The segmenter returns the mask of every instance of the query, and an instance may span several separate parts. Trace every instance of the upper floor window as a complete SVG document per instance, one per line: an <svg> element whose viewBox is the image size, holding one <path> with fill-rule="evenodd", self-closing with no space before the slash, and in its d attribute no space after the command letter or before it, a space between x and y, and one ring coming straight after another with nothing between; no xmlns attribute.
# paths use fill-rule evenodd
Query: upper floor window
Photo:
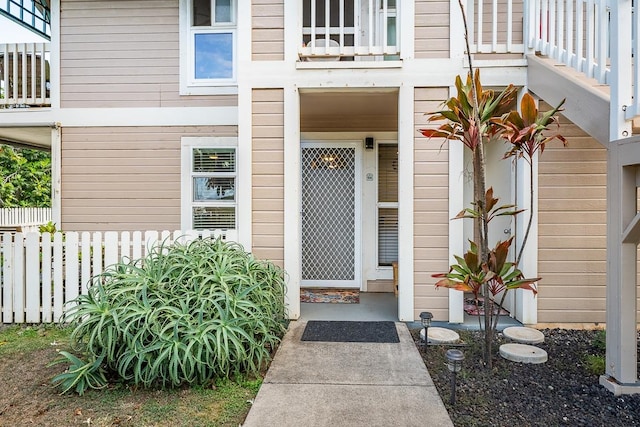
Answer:
<svg viewBox="0 0 640 427"><path fill-rule="evenodd" d="M221 87L235 85L236 75L236 0L181 0L181 94L203 94L228 93L228 91L219 91Z"/></svg>

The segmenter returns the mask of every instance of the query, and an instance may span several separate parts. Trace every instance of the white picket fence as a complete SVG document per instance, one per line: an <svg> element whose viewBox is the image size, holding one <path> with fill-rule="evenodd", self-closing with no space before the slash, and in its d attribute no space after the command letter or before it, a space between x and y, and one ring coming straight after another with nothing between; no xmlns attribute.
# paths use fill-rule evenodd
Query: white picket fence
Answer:
<svg viewBox="0 0 640 427"><path fill-rule="evenodd" d="M6 230L11 228L23 232L38 231L38 226L45 224L52 220L52 212L51 208L2 208L0 211L0 228Z"/></svg>
<svg viewBox="0 0 640 427"><path fill-rule="evenodd" d="M163 242L167 244L176 241L185 243L201 237L220 237L228 241L237 241L237 234L236 230L218 231L197 231L193 231L97 232L58 232L52 235L48 233L3 233L0 242L0 322L5 323L46 323L59 321L63 313L65 303L87 292L87 286L92 276L99 274L108 266L125 259L138 259L143 257L155 246Z"/></svg>

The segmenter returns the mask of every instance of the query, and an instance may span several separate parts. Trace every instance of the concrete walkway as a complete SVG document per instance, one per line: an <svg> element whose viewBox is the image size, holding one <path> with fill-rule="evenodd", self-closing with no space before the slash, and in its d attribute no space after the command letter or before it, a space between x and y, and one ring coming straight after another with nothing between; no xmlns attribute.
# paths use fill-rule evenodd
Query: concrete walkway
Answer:
<svg viewBox="0 0 640 427"><path fill-rule="evenodd" d="M432 426L436 427L453 425L405 324L395 323L401 343L395 344L304 342L300 340L307 321L292 322L279 348L245 422L244 427L278 426L283 427L347 426L388 427Z"/></svg>

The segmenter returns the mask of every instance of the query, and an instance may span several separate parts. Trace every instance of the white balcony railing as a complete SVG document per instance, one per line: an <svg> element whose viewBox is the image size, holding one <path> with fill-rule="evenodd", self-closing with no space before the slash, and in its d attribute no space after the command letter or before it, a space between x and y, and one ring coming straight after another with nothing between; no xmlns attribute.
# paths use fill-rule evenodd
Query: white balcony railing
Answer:
<svg viewBox="0 0 640 427"><path fill-rule="evenodd" d="M469 30L470 46L472 53L523 53L525 49L523 33L523 21L524 9L522 1L516 0L468 0L466 6L467 19Z"/></svg>
<svg viewBox="0 0 640 427"><path fill-rule="evenodd" d="M0 108L14 108L36 106L50 106L49 75L50 77L49 60L50 47L49 43L16 43L12 44L0 44Z"/></svg>
<svg viewBox="0 0 640 427"><path fill-rule="evenodd" d="M640 116L640 39L637 32L640 27L640 2L611 2L607 0L528 0L525 19L525 32L529 48L568 66L588 77L611 87L611 102L622 104L612 106L612 111L625 110L624 119L628 121Z"/></svg>
<svg viewBox="0 0 640 427"><path fill-rule="evenodd" d="M609 84L610 36L610 11L608 5L608 0L529 0L528 7L526 35L528 33L528 45L531 49L554 59L603 84Z"/></svg>
<svg viewBox="0 0 640 427"><path fill-rule="evenodd" d="M299 51L300 57L304 59L338 60L342 58L350 60L366 57L385 59L396 59L400 51L399 42L399 0L303 0L303 22L301 47Z"/></svg>

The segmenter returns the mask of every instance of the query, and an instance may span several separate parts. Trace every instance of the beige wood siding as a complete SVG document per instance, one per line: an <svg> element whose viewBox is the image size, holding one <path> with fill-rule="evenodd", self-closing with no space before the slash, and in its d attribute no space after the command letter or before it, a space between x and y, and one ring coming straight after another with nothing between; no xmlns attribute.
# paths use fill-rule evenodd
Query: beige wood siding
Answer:
<svg viewBox="0 0 640 427"><path fill-rule="evenodd" d="M482 13L482 44L491 44L493 36L493 7L494 3L493 0L484 0ZM512 2L513 11L512 27L512 44L523 44L523 2ZM507 43L507 37L508 15L506 2L498 2L497 21L497 43ZM478 6L476 1L474 17L477 23ZM474 39L477 43L476 36L474 33Z"/></svg>
<svg viewBox="0 0 640 427"><path fill-rule="evenodd" d="M145 0L123 1L97 0L62 0L60 27L61 106L70 108L81 107L162 107L193 106L237 106L236 95L212 96L179 96L179 9L177 0Z"/></svg>
<svg viewBox="0 0 640 427"><path fill-rule="evenodd" d="M450 46L449 42L450 2L441 0L418 0L415 4L415 58L448 58L449 54ZM461 38L463 35L461 28Z"/></svg>
<svg viewBox="0 0 640 427"><path fill-rule="evenodd" d="M256 61L263 60L284 60L284 0L252 0L252 59Z"/></svg>
<svg viewBox="0 0 640 427"><path fill-rule="evenodd" d="M284 93L282 89L270 89L264 90L254 89L252 95L252 236L253 244L252 250L256 257L270 260L281 266L284 265L284 133Z"/></svg>
<svg viewBox="0 0 640 427"><path fill-rule="evenodd" d="M62 128L62 172L61 181L62 229L66 231L93 231L178 230L180 226L180 194L181 180L180 159L181 136L237 136L237 127L127 127L109 128L99 127L95 128Z"/></svg>
<svg viewBox="0 0 640 427"><path fill-rule="evenodd" d="M606 293L606 149L596 141L563 117L560 131L569 140L569 146L565 148L557 141L547 146L539 163L539 274L542 279L539 284L538 305L538 321L542 323L559 322L581 322L588 323L605 321Z"/></svg>
<svg viewBox="0 0 640 427"><path fill-rule="evenodd" d="M415 88L414 113L415 134L414 143L414 278L415 284L414 307L414 318L418 319L420 311L429 311L433 313L436 320L446 320L448 316L448 289L435 289L434 285L436 280L430 276L435 273L447 272L448 268L448 234L449 230L448 195L448 145L439 140L427 140L417 130L428 126L426 112L435 111L448 96L448 88ZM398 266L402 269L402 259Z"/></svg>

